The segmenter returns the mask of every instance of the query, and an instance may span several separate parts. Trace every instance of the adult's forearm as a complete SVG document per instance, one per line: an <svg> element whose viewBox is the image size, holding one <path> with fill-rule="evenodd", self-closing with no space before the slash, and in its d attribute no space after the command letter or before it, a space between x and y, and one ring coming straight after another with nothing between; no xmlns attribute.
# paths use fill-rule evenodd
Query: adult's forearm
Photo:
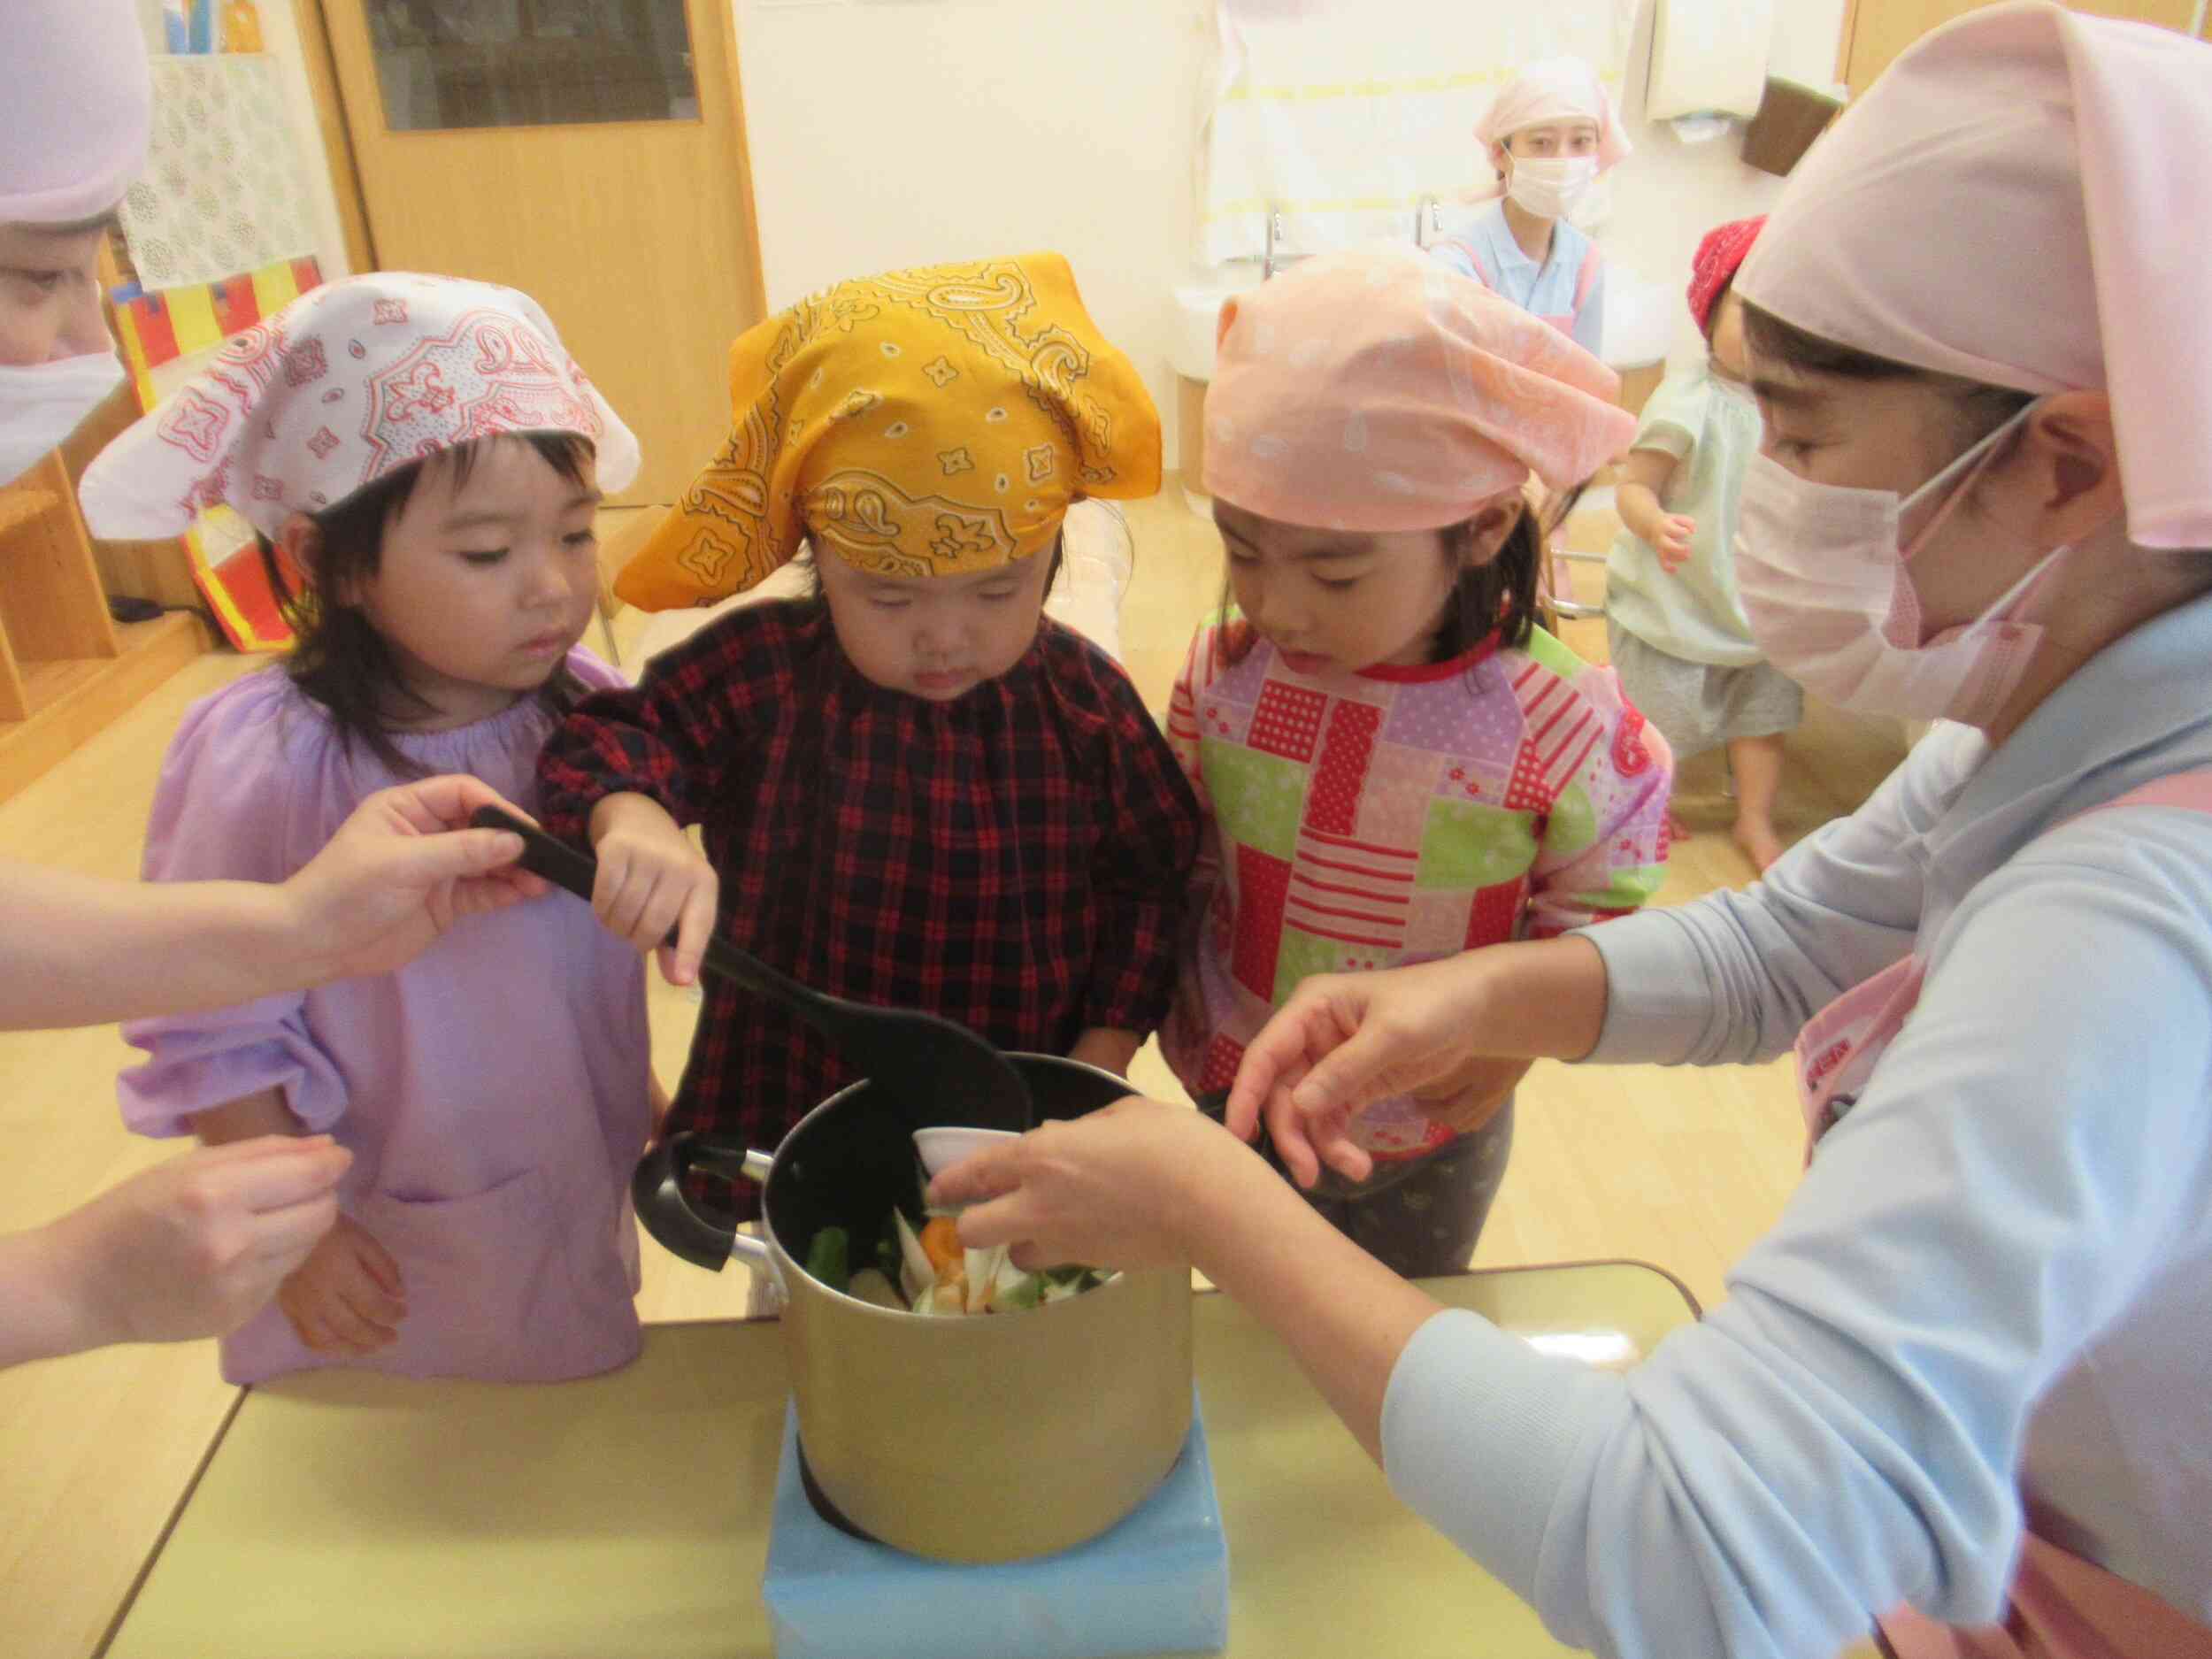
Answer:
<svg viewBox="0 0 2212 1659"><path fill-rule="evenodd" d="M0 878L0 1025L11 1029L50 1029L227 1006L296 987L311 972L313 941L299 939L285 890L274 886L236 880L165 884L116 881L19 866L6 866Z"/></svg>

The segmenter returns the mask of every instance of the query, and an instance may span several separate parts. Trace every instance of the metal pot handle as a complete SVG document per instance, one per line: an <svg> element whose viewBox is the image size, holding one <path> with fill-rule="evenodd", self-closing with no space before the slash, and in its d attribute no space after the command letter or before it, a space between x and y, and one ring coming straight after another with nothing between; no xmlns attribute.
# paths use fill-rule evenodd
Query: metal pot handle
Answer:
<svg viewBox="0 0 2212 1659"><path fill-rule="evenodd" d="M696 1265L718 1271L733 1256L743 1257L755 1271L775 1275L766 1241L709 1220L692 1206L684 1191L685 1179L692 1169L702 1167L765 1184L772 1167L772 1156L690 1132L680 1132L655 1145L639 1163L631 1182L633 1202L641 1222L656 1240L672 1254Z"/></svg>

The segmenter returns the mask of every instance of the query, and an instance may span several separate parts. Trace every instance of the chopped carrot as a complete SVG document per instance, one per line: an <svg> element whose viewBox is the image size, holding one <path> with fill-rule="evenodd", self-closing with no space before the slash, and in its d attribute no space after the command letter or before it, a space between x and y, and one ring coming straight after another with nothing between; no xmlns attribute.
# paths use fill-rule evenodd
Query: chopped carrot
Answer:
<svg viewBox="0 0 2212 1659"><path fill-rule="evenodd" d="M960 1240L956 1218L942 1216L930 1217L919 1234L919 1241L941 1283L964 1270L965 1252Z"/></svg>

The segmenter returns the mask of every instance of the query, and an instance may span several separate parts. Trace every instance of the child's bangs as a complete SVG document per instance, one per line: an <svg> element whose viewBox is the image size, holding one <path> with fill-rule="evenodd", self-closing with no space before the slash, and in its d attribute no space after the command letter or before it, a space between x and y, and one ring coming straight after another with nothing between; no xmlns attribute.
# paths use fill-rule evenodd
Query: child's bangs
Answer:
<svg viewBox="0 0 2212 1659"><path fill-rule="evenodd" d="M443 465L450 468L454 488L464 488L481 457L489 446L513 440L526 442L563 480L580 488L586 483L586 472L595 458L595 448L590 439L572 432L534 431L492 434L469 441L426 459L420 466Z"/></svg>
<svg viewBox="0 0 2212 1659"><path fill-rule="evenodd" d="M565 481L581 488L596 452L591 440L573 433L538 431L489 434L463 442L388 472L311 516L327 538L334 532L342 541L357 544L369 531L378 539L391 518L408 506L424 478L434 471L446 471L456 491L465 487L490 446L507 442L525 442ZM368 570L374 571L373 551L370 551Z"/></svg>

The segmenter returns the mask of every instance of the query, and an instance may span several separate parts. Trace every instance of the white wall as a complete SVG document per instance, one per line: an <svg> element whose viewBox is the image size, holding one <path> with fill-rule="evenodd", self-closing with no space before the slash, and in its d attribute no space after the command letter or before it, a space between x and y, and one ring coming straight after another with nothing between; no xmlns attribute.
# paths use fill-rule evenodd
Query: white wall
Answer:
<svg viewBox="0 0 2212 1659"><path fill-rule="evenodd" d="M1212 58L1214 0L733 0L769 303L778 307L831 281L905 265L1051 248L1071 257L1095 319L1145 373L1169 426L1168 455L1175 455L1171 288L1189 276L1195 240L1194 150L1200 82ZM1599 236L1609 257L1674 289L1685 283L1695 241L1712 225L1767 207L1782 182L1740 164L1733 136L1697 149L1636 120L1611 219ZM1785 0L1778 6L1774 71L1817 84L1832 80L1845 0ZM1630 115L1639 117L1649 28L1642 19L1629 66ZM1463 5L1466 0L1374 0L1379 4ZM1683 312L1684 349L1696 338Z"/></svg>
<svg viewBox="0 0 2212 1659"><path fill-rule="evenodd" d="M1648 60L1650 0L1644 0L1629 61L1624 114L1635 151L1620 166L1610 219L1595 234L1606 255L1678 296L1686 287L1696 243L1713 226L1768 210L1786 181L1741 163L1740 128L1705 145L1684 144L1665 124L1652 125L1642 119L1643 73ZM1775 7L1775 37L1769 72L1823 88L1832 82L1847 0L1780 0ZM1703 344L1683 302L1678 302L1671 360L1680 362L1702 352Z"/></svg>
<svg viewBox="0 0 2212 1659"><path fill-rule="evenodd" d="M304 65L294 7L303 0L257 0L265 50L277 63L286 97L290 127L303 150L313 194L318 262L326 280L351 274L331 179L330 165Z"/></svg>
<svg viewBox="0 0 2212 1659"><path fill-rule="evenodd" d="M313 197L315 253L326 279L335 279L350 273L326 150L305 68L295 8L311 0L256 0L265 51L275 60L287 104L288 120L300 145ZM150 52L157 55L166 50L161 0L134 0Z"/></svg>
<svg viewBox="0 0 2212 1659"><path fill-rule="evenodd" d="M891 4L736 2L743 90L768 300L779 308L829 282L910 265L1053 249L1071 259L1089 309L1108 337L1131 354L1171 424L1171 290L1187 265L1194 219L1192 151L1201 65L1210 51L1212 0L910 0Z"/></svg>

